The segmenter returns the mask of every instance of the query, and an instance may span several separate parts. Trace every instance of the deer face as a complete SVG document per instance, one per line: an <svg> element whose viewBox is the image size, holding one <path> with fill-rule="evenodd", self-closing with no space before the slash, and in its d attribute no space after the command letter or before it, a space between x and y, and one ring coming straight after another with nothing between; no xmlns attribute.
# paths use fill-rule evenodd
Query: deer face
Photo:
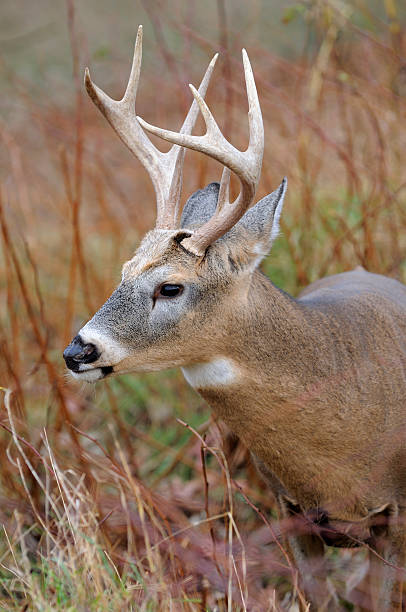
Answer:
<svg viewBox="0 0 406 612"><path fill-rule="evenodd" d="M94 381L113 373L133 371L149 371L183 365L189 362L192 355L198 359L204 358L204 342L209 342L213 334L204 329L215 308L221 306L212 297L220 292L219 283L210 271L213 266L199 264L196 257L181 247L179 238L185 237L185 232L177 230L154 230L146 235L134 257L124 264L121 283L101 308L82 329L65 351L64 356L67 364L75 377L88 381ZM221 282L222 288L228 282L223 278Z"/></svg>
<svg viewBox="0 0 406 612"><path fill-rule="evenodd" d="M227 323L238 317L249 288L250 276L269 247L277 232L278 220L285 190L285 182L279 189L250 209L233 229L207 249L204 257L197 256L185 249L181 243L193 233L188 227L199 227L211 216L216 207L219 185L213 182L206 189L198 191L187 202L182 217L183 230L153 230L146 235L133 258L124 264L121 283L91 320L83 327L64 352L65 361L74 377L89 382L93 382L112 374L137 371L152 371L204 362L227 351Z"/></svg>
<svg viewBox="0 0 406 612"><path fill-rule="evenodd" d="M249 146L244 152L238 150L225 139L203 99L207 89L217 56L211 61L198 91L191 86L194 100L179 134L149 125L134 113L142 57L142 30L141 25L136 40L132 68L125 94L120 101L113 100L93 84L86 70L85 82L88 93L123 141L146 168L154 185L157 199L157 227L145 237L134 257L124 265L121 283L102 307L81 330L64 352L65 361L74 376L87 381L95 381L114 373L134 371L148 371L203 362L223 352L228 318L249 284L249 278L275 237L286 183L275 192L248 210L254 198L261 171L264 140L262 117L253 74L247 54L243 49L243 61L248 100ZM213 183L188 199L179 224L179 204L182 181L182 168L186 148L197 150L219 161L224 167L221 184ZM147 131L174 143L168 154L160 152L147 137ZM233 203L229 201L229 183L231 170L237 175L241 184L241 192ZM190 135L200 109L208 130L204 136Z"/></svg>

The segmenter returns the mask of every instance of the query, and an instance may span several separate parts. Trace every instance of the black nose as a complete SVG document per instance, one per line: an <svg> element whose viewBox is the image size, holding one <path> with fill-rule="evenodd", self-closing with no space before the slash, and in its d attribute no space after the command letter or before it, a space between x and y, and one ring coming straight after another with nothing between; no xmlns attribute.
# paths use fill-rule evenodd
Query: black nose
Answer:
<svg viewBox="0 0 406 612"><path fill-rule="evenodd" d="M100 354L96 346L90 343L86 344L82 341L81 337L78 334L72 341L65 350L63 354L64 359L68 368L74 372L78 372L80 364L85 364L94 362L99 358Z"/></svg>

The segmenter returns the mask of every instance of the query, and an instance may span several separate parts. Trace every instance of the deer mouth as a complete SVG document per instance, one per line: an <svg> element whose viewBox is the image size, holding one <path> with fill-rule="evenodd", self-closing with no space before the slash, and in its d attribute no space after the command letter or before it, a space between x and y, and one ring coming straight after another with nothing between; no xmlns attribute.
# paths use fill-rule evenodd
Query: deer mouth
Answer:
<svg viewBox="0 0 406 612"><path fill-rule="evenodd" d="M113 366L100 366L102 367L89 368L77 371L70 370L71 375L76 379L91 383L97 382L97 381L105 378L114 372Z"/></svg>

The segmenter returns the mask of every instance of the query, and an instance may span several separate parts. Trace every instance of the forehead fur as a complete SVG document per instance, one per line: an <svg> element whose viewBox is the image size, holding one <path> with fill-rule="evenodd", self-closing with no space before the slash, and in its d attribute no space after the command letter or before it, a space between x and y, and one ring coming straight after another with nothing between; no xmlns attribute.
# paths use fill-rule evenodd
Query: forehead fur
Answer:
<svg viewBox="0 0 406 612"><path fill-rule="evenodd" d="M179 246L173 238L179 234L179 230L168 230L154 229L146 234L133 257L123 265L122 276L128 278L138 276L142 273L151 268L161 265L167 261L170 256L173 256L180 251Z"/></svg>
<svg viewBox="0 0 406 612"><path fill-rule="evenodd" d="M193 275L204 276L208 273L212 276L220 276L229 273L248 272L253 271L251 263L253 255L258 256L256 239L241 225L233 228L225 237L219 239L209 247L205 256L201 258L197 257L183 249L175 238L184 234L189 230L166 230L154 229L146 234L133 257L123 265L123 278L128 279L137 277L148 270L166 264L173 264L184 273L187 271Z"/></svg>

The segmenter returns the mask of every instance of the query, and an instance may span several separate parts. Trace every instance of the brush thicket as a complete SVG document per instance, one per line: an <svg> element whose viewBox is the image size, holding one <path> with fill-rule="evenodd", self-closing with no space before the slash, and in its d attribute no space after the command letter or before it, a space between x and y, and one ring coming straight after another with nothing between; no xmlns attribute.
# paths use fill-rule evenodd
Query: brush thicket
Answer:
<svg viewBox="0 0 406 612"><path fill-rule="evenodd" d="M81 65L86 46L79 42L73 4L68 2L68 21L75 78L65 90L70 102L62 106L50 87L41 97L31 95L32 84L9 69L2 74L13 94L15 114L0 124L2 164L0 202L1 248L0 381L5 393L1 416L0 518L3 525L0 540L1 607L5 609L72 610L281 610L302 596L296 587L297 576L283 548L281 535L296 525L277 522L272 498L260 483L244 446L210 417L208 408L187 386L178 372L120 377L94 387L80 387L66 376L61 352L74 333L102 303L118 281L121 264L130 257L140 237L154 224L154 196L146 175L85 97L81 81ZM283 232L263 266L275 283L294 294L318 277L361 266L406 282L406 172L404 160L406 93L404 30L388 1L387 25L366 8L332 2L300 4L285 15L285 21L300 20L310 36L301 57L289 60L270 52L262 43L245 40L227 24L227 8L219 1L217 35L224 55L207 97L226 134L236 146L245 147L246 102L238 47L248 46L265 119L266 143L263 172L258 198L274 189L286 174L290 183L282 223ZM189 103L184 77L196 83L206 62L191 67L187 51L196 47L204 58L220 46L202 34L191 13L187 26L145 2L159 45L145 39L149 69L142 74L137 112L155 124L177 128ZM333 550L328 557L332 586L343 601L361 601L367 564L363 549L354 552ZM219 178L222 169L197 154L188 153L185 168L184 195ZM112 94L118 97L125 81L127 55L105 64L95 79L101 86L107 73ZM163 31L177 44L182 41L183 54L171 51ZM169 68L165 76L158 58ZM293 24L285 24L287 37Z"/></svg>

